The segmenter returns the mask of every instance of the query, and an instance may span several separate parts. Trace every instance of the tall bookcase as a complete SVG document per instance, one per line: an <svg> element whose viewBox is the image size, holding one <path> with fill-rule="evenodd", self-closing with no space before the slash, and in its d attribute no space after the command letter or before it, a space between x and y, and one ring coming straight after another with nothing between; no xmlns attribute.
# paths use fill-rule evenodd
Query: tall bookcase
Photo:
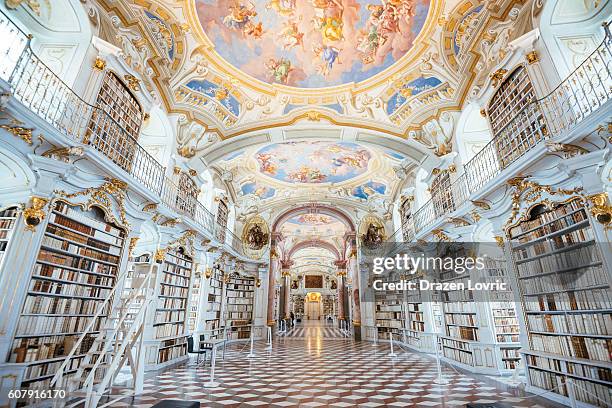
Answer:
<svg viewBox="0 0 612 408"><path fill-rule="evenodd" d="M36 256L36 260L27 289L27 295L20 313L12 347L10 362L27 364L21 389L48 389L50 380L98 310L116 283L126 237L125 231L105 221L103 212L95 208L85 212L78 207L72 207L62 202L57 202L49 215L41 245ZM95 337L103 326L109 310L105 310L97 320L68 366L67 374L74 374L92 345Z"/></svg>
<svg viewBox="0 0 612 408"><path fill-rule="evenodd" d="M324 316L334 316L335 309L334 304L335 306L336 299L334 295L324 295L322 300L323 304L323 312Z"/></svg>
<svg viewBox="0 0 612 408"><path fill-rule="evenodd" d="M207 272L211 274L208 280L206 309L204 319L204 331L203 335L205 340L215 340L223 338L222 314L223 296L223 272L219 269L214 268Z"/></svg>
<svg viewBox="0 0 612 408"><path fill-rule="evenodd" d="M442 353L444 357L468 366L474 366L475 363L472 348L472 344L479 341L479 333L476 304L473 300L473 295L471 291L447 291L442 294L443 298L442 309L444 316L443 321L444 325L443 334L441 338ZM456 282L461 281L467 284L468 276L456 274L452 272L442 278L442 282Z"/></svg>
<svg viewBox="0 0 612 408"><path fill-rule="evenodd" d="M498 346L500 354L500 370L513 370L519 367L521 358L519 351L521 347L519 338L520 330L514 296L508 274L509 264L503 257L485 257L485 262L484 277L483 281L488 282L504 282L508 284L508 290L504 291L498 290L485 292L485 297L486 303L490 309L493 322L494 336L494 340Z"/></svg>
<svg viewBox="0 0 612 408"><path fill-rule="evenodd" d="M196 270L193 277L191 285L191 292L189 304L188 317L188 329L189 333L193 333L196 329L197 325L197 321L200 313L199 306L200 308L200 298L202 294L202 275L200 271Z"/></svg>
<svg viewBox="0 0 612 408"><path fill-rule="evenodd" d="M532 102L537 98L526 68L524 66L520 66L507 76L492 98L488 106L488 115L501 168L505 168L523 154L532 145L540 140L543 136L539 131L545 126L544 118L537 105ZM512 127L508 125L521 114L523 119L532 121L532 123L515 123Z"/></svg>
<svg viewBox="0 0 612 408"><path fill-rule="evenodd" d="M610 268L597 243L592 218L579 198L552 208L542 205L535 205L527 215L527 219L513 226L508 230L526 326L527 340L522 349L526 361L528 382L533 391L550 390L547 396L569 405L572 393L580 404L599 406L612 403L612 365L610 356L612 352L612 305Z"/></svg>
<svg viewBox="0 0 612 408"><path fill-rule="evenodd" d="M190 282L193 265L192 259L185 253L184 249L180 247L166 252L161 270L158 275L159 279L159 290L153 327L154 337L159 343L157 365L163 364L180 359L187 355L186 328L188 304L189 300Z"/></svg>
<svg viewBox="0 0 612 408"><path fill-rule="evenodd" d="M13 207L0 211L0 271L1 271L4 254L7 248L12 237L16 222L18 214L18 209L15 207Z"/></svg>
<svg viewBox="0 0 612 408"><path fill-rule="evenodd" d="M226 306L224 310L225 324L227 340L238 340L251 338L250 336L253 320L254 282L254 278L248 277L241 277L236 275L232 275L226 285Z"/></svg>
<svg viewBox="0 0 612 408"><path fill-rule="evenodd" d="M395 293L385 291L375 292L375 323L378 333L378 338L382 340L390 338L392 333L393 339L399 341L401 338L401 333L405 326L405 322L403 302L403 296L401 292Z"/></svg>
<svg viewBox="0 0 612 408"><path fill-rule="evenodd" d="M88 130L91 143L95 145L123 169L130 171L133 165L137 138L138 140L144 114L138 101L127 86L121 81L115 73L107 71L104 76L96 101L96 105L100 110L94 110L89 123Z"/></svg>

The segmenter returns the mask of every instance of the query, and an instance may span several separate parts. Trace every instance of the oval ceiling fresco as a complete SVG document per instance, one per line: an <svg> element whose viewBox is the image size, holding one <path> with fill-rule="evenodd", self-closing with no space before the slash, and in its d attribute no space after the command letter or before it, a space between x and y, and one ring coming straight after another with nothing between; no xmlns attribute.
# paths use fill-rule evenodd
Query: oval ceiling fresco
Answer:
<svg viewBox="0 0 612 408"><path fill-rule="evenodd" d="M259 167L259 171L264 175L280 181L291 183L337 183L346 181L356 177L366 172L371 158L371 153L365 148L357 143L347 142L307 141L275 143L262 148L254 154Z"/></svg>
<svg viewBox="0 0 612 408"><path fill-rule="evenodd" d="M221 57L243 72L265 82L305 88L316 88L363 81L389 67L411 49L414 41L424 26L430 7L430 0L391 0L380 2L364 0L196 0L197 14L204 31Z"/></svg>

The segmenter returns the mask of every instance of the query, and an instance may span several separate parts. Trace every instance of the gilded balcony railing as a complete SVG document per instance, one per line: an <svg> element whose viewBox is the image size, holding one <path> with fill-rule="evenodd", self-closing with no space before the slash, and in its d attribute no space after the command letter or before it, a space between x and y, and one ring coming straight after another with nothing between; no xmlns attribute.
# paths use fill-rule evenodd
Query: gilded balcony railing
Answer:
<svg viewBox="0 0 612 408"><path fill-rule="evenodd" d="M556 88L543 98L530 102L478 153L464 166L469 194L476 192L514 162L544 140L564 134L608 102L612 94L612 38L608 24L604 24L605 37L601 44Z"/></svg>
<svg viewBox="0 0 612 408"><path fill-rule="evenodd" d="M0 79L10 84L12 95L23 105L76 143L88 145L101 153L145 187L159 197L162 203L179 214L191 219L210 234L222 239L220 243L226 243L239 254L243 254L240 239L229 230L219 231L213 215L193 196L178 188L172 180L165 176L166 168L158 162L105 111L84 101L46 65L39 59L30 47L31 36L27 35L16 26L4 13L0 11Z"/></svg>
<svg viewBox="0 0 612 408"><path fill-rule="evenodd" d="M452 184L450 189L441 191L413 213L414 230L416 234L426 229L443 216L450 214L468 200L470 196L481 189L510 165L544 140L562 135L570 130L608 102L612 95L612 37L608 24L604 24L605 37L601 44L554 90L543 98L529 102L500 132L497 136L493 139L464 166L464 171Z"/></svg>

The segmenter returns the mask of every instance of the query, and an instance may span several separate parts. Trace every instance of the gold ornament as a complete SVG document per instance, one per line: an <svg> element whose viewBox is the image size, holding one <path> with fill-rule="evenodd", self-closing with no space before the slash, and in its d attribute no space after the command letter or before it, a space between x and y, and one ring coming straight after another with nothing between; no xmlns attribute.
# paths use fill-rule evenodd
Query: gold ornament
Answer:
<svg viewBox="0 0 612 408"><path fill-rule="evenodd" d="M490 79L492 80L492 87L496 88L503 79L505 75L509 72L505 69L498 69L490 75Z"/></svg>
<svg viewBox="0 0 612 408"><path fill-rule="evenodd" d="M504 238L501 236L494 236L495 240L498 246L502 248L504 247Z"/></svg>
<svg viewBox="0 0 612 408"><path fill-rule="evenodd" d="M539 61L539 57L536 51L534 50L526 54L526 59L529 65L531 65Z"/></svg>
<svg viewBox="0 0 612 408"><path fill-rule="evenodd" d="M140 80L134 76L130 74L125 74L124 78L127 82L130 89L136 92L140 91Z"/></svg>
<svg viewBox="0 0 612 408"><path fill-rule="evenodd" d="M607 228L612 221L612 206L608 202L608 197L606 192L600 193L588 196L587 198L592 204L591 212L597 221L604 225L605 225Z"/></svg>
<svg viewBox="0 0 612 408"><path fill-rule="evenodd" d="M26 224L26 229L31 231L35 231L35 227L45 218L46 214L43 208L48 204L49 200L45 198L39 197L31 197L30 203L30 207L23 210L24 219Z"/></svg>
<svg viewBox="0 0 612 408"><path fill-rule="evenodd" d="M136 245L139 239L139 237L132 237L130 240L128 250L128 257L130 257L131 256Z"/></svg>
<svg viewBox="0 0 612 408"><path fill-rule="evenodd" d="M106 65L106 61L100 57L96 57L96 59L93 65L93 68L97 70L102 71L105 69Z"/></svg>
<svg viewBox="0 0 612 408"><path fill-rule="evenodd" d="M161 263L164 261L166 253L167 253L167 248L160 248L155 252L154 259L156 263Z"/></svg>
<svg viewBox="0 0 612 408"><path fill-rule="evenodd" d="M92 206L96 205L103 209L111 221L127 229L132 228L127 219L124 202L127 188L127 183L115 178L106 178L106 180L101 186L88 188L82 191L70 194L60 190L54 191L57 195L68 199L80 196L89 196L89 200L83 204L76 204L68 203L71 205L79 205L82 209L87 210ZM112 215L112 202L111 197L114 197L118 205L118 209L120 221L117 221Z"/></svg>
<svg viewBox="0 0 612 408"><path fill-rule="evenodd" d="M4 129L13 135L20 138L29 145L33 145L32 139L32 135L33 129L31 129L19 126L1 125L0 124L0 128Z"/></svg>

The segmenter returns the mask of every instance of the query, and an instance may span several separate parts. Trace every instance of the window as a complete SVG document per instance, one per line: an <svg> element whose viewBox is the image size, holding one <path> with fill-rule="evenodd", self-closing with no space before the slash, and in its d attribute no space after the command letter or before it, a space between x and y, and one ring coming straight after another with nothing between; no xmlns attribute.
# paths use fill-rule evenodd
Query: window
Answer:
<svg viewBox="0 0 612 408"><path fill-rule="evenodd" d="M535 91L530 80L525 67L521 66L512 72L503 82L490 101L488 108L488 114L493 134L495 147L501 169L505 168L521 156L542 139L546 132L542 113L537 104L533 103L536 99Z"/></svg>

